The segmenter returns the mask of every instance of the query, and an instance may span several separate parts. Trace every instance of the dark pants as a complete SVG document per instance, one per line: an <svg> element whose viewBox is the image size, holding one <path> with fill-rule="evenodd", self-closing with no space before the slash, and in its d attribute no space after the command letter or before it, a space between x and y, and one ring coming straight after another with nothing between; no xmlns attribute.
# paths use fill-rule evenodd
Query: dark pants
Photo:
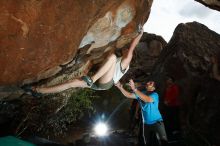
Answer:
<svg viewBox="0 0 220 146"><path fill-rule="evenodd" d="M160 145L167 145L167 137L165 129L164 124L161 120L160 122L158 122L154 124L148 125L149 124L144 124L143 133L144 133L143 137L144 136L145 145L150 146L156 145L155 142L157 142L159 146Z"/></svg>
<svg viewBox="0 0 220 146"><path fill-rule="evenodd" d="M133 133L134 130L136 126L140 126L138 125L141 117L141 115L139 111L138 113L138 117L136 117L136 112L138 104L138 102L135 98L132 102L132 104L130 108L130 114L129 112L130 116L129 131Z"/></svg>
<svg viewBox="0 0 220 146"><path fill-rule="evenodd" d="M180 131L180 108L176 106L177 107L174 107L166 106L164 110L164 121L168 137L168 138L171 137L172 137L174 131Z"/></svg>

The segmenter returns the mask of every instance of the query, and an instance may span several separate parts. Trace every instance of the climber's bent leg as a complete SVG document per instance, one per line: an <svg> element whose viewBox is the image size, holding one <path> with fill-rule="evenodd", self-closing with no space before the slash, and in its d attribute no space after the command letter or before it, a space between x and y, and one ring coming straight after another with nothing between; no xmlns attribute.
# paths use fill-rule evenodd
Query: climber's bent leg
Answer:
<svg viewBox="0 0 220 146"><path fill-rule="evenodd" d="M93 82L96 82L98 79L98 82L104 84L102 83L107 83L113 79L113 77L115 69L116 60L116 56L115 54L111 54L108 58L108 59L104 64L98 71L96 74L91 77L91 80L92 78Z"/></svg>
<svg viewBox="0 0 220 146"><path fill-rule="evenodd" d="M57 93L65 90L70 88L79 87L84 88L89 86L82 80L76 79L73 80L66 83L61 84L49 87L37 87L36 90L37 92L45 94L48 93Z"/></svg>
<svg viewBox="0 0 220 146"><path fill-rule="evenodd" d="M92 81L92 86L89 88L96 90L106 90L110 89L113 85L114 84L113 79L114 74L115 70L115 66L117 58L116 58L115 54L111 54L108 58L108 59L102 66L95 75L94 74L91 78L87 76L84 79L84 81L87 82L88 86Z"/></svg>
<svg viewBox="0 0 220 146"><path fill-rule="evenodd" d="M95 83L91 88L97 90L102 90L107 89L111 87L112 87L113 83L113 78L115 67L116 62L116 58L115 54L113 54L109 56L107 61L104 64L98 71L95 75L91 77L93 83L97 81L98 79L98 83ZM57 93L65 90L70 88L74 88L78 87L85 88L85 87L89 88L89 87L85 81L83 80L75 79L66 83L61 84L49 87L37 87L36 90L37 92L45 94L48 93Z"/></svg>

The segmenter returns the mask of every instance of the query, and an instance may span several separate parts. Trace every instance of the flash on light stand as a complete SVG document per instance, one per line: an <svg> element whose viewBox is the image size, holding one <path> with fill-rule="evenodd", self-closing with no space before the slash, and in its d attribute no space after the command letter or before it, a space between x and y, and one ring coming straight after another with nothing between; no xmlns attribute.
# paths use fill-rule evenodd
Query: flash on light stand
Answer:
<svg viewBox="0 0 220 146"><path fill-rule="evenodd" d="M94 128L95 134L98 136L106 136L107 135L108 127L105 123L101 122L100 122L96 124Z"/></svg>

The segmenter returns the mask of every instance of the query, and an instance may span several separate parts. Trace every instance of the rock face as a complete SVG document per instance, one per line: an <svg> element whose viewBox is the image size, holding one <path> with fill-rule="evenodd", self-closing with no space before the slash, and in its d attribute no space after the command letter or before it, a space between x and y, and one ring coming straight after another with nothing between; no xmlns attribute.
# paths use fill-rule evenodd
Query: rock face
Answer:
<svg viewBox="0 0 220 146"><path fill-rule="evenodd" d="M177 79L182 79L186 74L186 73L191 75L192 76L208 76L210 72L211 67L210 58L218 53L220 49L219 34L215 33L215 32L210 30L205 26L196 22L192 22L194 23L179 24L175 30L174 34L173 36L161 55L158 64L162 63L164 65L168 65L164 67L166 68L158 67L158 65L155 69L156 72L161 72L158 70L163 70L169 74L175 75L176 80ZM175 66L171 68L172 64L173 66L177 65L180 65L181 70L176 70ZM185 65L181 67L180 63L182 62L186 63L185 64Z"/></svg>
<svg viewBox="0 0 220 146"><path fill-rule="evenodd" d="M49 1L34 0L28 1L24 0L16 1L1 0L0 3L1 12L0 17L0 64L1 68L0 73L0 85L15 85L37 81L44 78L47 78L62 71L65 64L72 63L71 66L76 66L75 63L76 53L78 58L82 58L84 65L88 59L102 58L104 53L115 49L116 43L120 44L122 47L127 41L116 42L121 37L128 38L134 37L138 24L143 24L147 21L150 11L152 0L113 0L109 1L105 0L73 0L61 1L57 0ZM79 69L79 67L74 69L75 71ZM90 53L93 55L85 55Z"/></svg>
<svg viewBox="0 0 220 146"><path fill-rule="evenodd" d="M220 1L218 0L194 0L197 1L212 9L214 9L220 11Z"/></svg>
<svg viewBox="0 0 220 146"><path fill-rule="evenodd" d="M217 54L220 50L220 35L209 29L205 26L201 24L196 22L191 22L193 23L179 24L175 30L174 34L167 46L163 50L155 66L151 77L155 79L158 83L159 90L162 96L164 89L165 76L168 75L174 77L179 85L181 89L181 97L183 112L183 120L190 134L189 134L193 141L200 142L196 145L201 145L208 142L216 145L220 144L219 138L220 134L219 129L220 131L219 123L220 111L218 107L220 106L220 101L218 97L220 96L220 82L213 79L209 76L212 72L212 64L210 60L212 56Z"/></svg>

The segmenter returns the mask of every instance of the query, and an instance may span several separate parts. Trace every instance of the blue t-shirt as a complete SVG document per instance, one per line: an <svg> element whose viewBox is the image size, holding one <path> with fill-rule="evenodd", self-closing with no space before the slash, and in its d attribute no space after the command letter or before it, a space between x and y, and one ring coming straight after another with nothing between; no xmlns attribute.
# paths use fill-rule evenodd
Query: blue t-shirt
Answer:
<svg viewBox="0 0 220 146"><path fill-rule="evenodd" d="M137 99L139 102L141 108L142 114L143 123L146 124L153 124L157 122L158 121L163 121L163 120L158 108L159 101L159 97L157 93L155 92L152 93L147 96L151 96L149 97L153 98L153 102L145 102L140 99L140 98L136 93L135 95ZM146 96L146 92L141 92L144 93Z"/></svg>

